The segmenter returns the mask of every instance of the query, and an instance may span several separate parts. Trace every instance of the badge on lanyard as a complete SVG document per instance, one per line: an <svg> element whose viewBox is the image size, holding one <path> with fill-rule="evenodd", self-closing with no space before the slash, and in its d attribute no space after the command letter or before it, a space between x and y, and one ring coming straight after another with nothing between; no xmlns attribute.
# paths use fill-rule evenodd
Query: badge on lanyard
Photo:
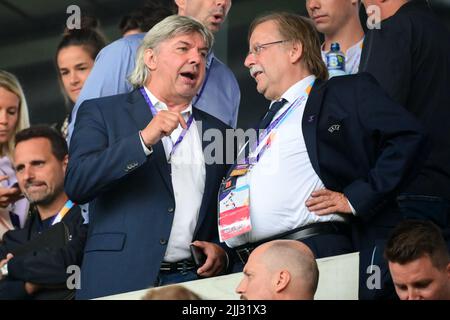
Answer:
<svg viewBox="0 0 450 320"><path fill-rule="evenodd" d="M218 220L220 242L223 242L229 239L248 232L251 231L251 226L249 204L249 186L247 182L247 177L245 174L238 177L230 177L223 182L219 194L219 215Z"/></svg>

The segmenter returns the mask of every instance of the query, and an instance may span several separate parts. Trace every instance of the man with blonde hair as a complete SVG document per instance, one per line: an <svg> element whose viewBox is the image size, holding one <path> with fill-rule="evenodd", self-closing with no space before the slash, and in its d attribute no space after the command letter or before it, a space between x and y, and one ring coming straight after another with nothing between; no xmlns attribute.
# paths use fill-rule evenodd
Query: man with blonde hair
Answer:
<svg viewBox="0 0 450 320"><path fill-rule="evenodd" d="M188 17L173 15L163 20L151 29L144 39L132 78L138 88L130 93L86 101L81 105L70 148L70 158L65 186L67 194L78 203L91 202L90 227L81 274L81 287L77 298L90 298L197 279L197 275L205 277L217 275L224 270L226 263L225 251L219 246L210 242L218 242L216 223L217 219L215 199L221 179L225 173L225 165L206 162L203 153L206 143L202 141L200 128L206 129L213 128L224 134L228 127L217 119L193 107L191 101L204 81L207 56L213 42L212 34L204 25ZM191 242L206 255L206 261L200 266L196 266L191 258L190 247Z"/></svg>

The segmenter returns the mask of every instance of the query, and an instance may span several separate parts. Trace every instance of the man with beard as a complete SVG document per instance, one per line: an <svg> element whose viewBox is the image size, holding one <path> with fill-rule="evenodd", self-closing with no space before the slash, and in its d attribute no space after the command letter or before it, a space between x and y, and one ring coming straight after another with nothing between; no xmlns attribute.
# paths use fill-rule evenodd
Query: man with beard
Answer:
<svg viewBox="0 0 450 320"><path fill-rule="evenodd" d="M68 266L80 264L86 235L87 225L83 225L83 221L79 207L69 200L63 189L64 183L64 177L68 161L68 149L64 138L56 131L48 127L34 127L18 132L15 139L16 143L14 155L14 163L19 186L21 190L32 205L25 229L8 231L4 236L0 248L0 266L2 270L0 285L0 299L59 299L72 297L75 293L67 288L66 281L69 275L66 271ZM35 245L30 249L24 252L24 246L30 247L34 243L56 228L58 223L62 223L67 233L67 243L56 244L52 243L53 248L49 248L49 244L41 245L42 249ZM15 256L11 252L22 252Z"/></svg>

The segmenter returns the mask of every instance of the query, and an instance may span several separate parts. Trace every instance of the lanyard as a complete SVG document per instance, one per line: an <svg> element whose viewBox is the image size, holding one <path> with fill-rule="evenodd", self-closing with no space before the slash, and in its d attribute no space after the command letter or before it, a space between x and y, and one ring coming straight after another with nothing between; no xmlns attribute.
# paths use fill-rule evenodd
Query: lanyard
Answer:
<svg viewBox="0 0 450 320"><path fill-rule="evenodd" d="M179 144L181 143L188 131L194 119L193 114L191 114L187 122L187 127L184 129L182 131L175 143L174 145L171 139L170 140L172 143L172 148L169 155L169 159L171 158ZM155 116L158 112L152 103L145 90L142 86L140 89L141 93L145 99L151 111L153 116Z"/></svg>
<svg viewBox="0 0 450 320"><path fill-rule="evenodd" d="M75 204L70 200L67 200L67 201L64 206L58 213L53 220L51 224L52 225L54 225L62 220L63 218L68 212Z"/></svg>
<svg viewBox="0 0 450 320"><path fill-rule="evenodd" d="M257 163L264 153L270 146L271 142L270 136L255 157L250 156L259 148L261 143L272 131L280 126L292 113L294 109L302 104L308 97L313 85L315 80L314 79L311 83L305 90L283 113L270 123L270 124L259 136L257 141L250 150L249 156L245 158L244 163L253 165Z"/></svg>

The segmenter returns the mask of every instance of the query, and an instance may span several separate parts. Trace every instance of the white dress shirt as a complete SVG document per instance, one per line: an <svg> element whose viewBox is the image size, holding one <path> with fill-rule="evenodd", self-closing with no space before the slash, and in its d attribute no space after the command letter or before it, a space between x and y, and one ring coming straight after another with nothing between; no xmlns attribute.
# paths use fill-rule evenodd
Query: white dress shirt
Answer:
<svg viewBox="0 0 450 320"><path fill-rule="evenodd" d="M172 173L171 177L174 193L176 207L170 236L164 259L167 262L176 262L191 257L189 246L193 239L193 235L197 224L199 212L202 201L204 191L206 175L202 144L195 119L192 123L183 139L170 159ZM175 143L183 130L180 124L170 136L161 138L168 161L170 153ZM168 110L167 105L160 101L145 88L146 92L155 108L158 112L162 110ZM192 113L192 105L189 105L181 114L186 122ZM150 151L144 146L144 150Z"/></svg>
<svg viewBox="0 0 450 320"><path fill-rule="evenodd" d="M253 242L316 222L335 221L345 221L342 216L335 214L320 216L310 212L304 204L313 191L324 188L324 185L314 170L307 152L302 130L302 121L306 100L296 108L275 131L276 135L271 144L257 163L253 166L248 174L248 178L250 190L250 216L252 227L252 231L226 241L228 246L235 247L249 242ZM310 76L296 83L281 96L288 101L277 113L274 119L281 115L298 97L302 95L316 77Z"/></svg>

